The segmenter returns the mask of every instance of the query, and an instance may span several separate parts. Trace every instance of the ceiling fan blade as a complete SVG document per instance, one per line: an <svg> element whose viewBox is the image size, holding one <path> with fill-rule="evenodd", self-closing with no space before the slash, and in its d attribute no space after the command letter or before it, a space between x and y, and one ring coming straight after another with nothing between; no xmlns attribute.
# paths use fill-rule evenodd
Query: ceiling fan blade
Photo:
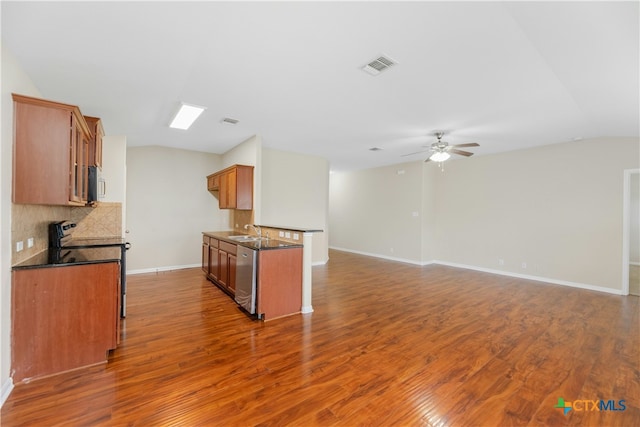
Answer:
<svg viewBox="0 0 640 427"><path fill-rule="evenodd" d="M480 145L476 143L466 143L464 144L451 145L451 147L457 147L461 148L466 147L477 147Z"/></svg>
<svg viewBox="0 0 640 427"><path fill-rule="evenodd" d="M400 156L402 157L418 154L430 151L431 150L424 150L416 152L415 152L402 155Z"/></svg>
<svg viewBox="0 0 640 427"><path fill-rule="evenodd" d="M454 149L452 148L448 150L451 154L452 153L468 157L473 155L473 153L471 152L460 150Z"/></svg>

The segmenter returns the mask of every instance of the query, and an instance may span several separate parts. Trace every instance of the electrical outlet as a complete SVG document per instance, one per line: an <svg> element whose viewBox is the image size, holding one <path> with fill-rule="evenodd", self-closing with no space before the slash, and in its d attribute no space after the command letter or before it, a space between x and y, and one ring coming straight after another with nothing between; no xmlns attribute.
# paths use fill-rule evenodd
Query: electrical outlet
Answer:
<svg viewBox="0 0 640 427"><path fill-rule="evenodd" d="M279 231L279 237L284 237L284 231Z"/></svg>
<svg viewBox="0 0 640 427"><path fill-rule="evenodd" d="M19 252L23 250L24 248L24 242L22 241L18 241L16 244L16 252Z"/></svg>
<svg viewBox="0 0 640 427"><path fill-rule="evenodd" d="M293 240L299 240L299 234L297 233L293 233Z"/></svg>
<svg viewBox="0 0 640 427"><path fill-rule="evenodd" d="M527 267L527 263L526 262L522 262L521 264L521 268L524 269L528 268Z"/></svg>
<svg viewBox="0 0 640 427"><path fill-rule="evenodd" d="M31 237L27 239L27 248L32 248L34 245L34 239L35 238Z"/></svg>
<svg viewBox="0 0 640 427"><path fill-rule="evenodd" d="M504 266L504 259L500 259L502 258L498 259L498 263L500 266Z"/></svg>
<svg viewBox="0 0 640 427"><path fill-rule="evenodd" d="M291 233L289 232L285 232L285 238L291 238Z"/></svg>

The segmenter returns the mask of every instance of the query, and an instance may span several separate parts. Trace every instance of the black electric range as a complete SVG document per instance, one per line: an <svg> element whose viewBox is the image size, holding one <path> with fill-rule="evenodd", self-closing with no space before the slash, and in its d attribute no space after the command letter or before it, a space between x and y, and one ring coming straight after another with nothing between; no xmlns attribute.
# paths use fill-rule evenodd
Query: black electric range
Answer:
<svg viewBox="0 0 640 427"><path fill-rule="evenodd" d="M121 290L121 300L120 315L122 318L126 317L126 252L132 245L124 239L117 237L95 238L73 238L70 230L76 227L76 224L69 221L60 221L49 224L49 245L50 259L52 253L54 254L70 250L104 248L120 248Z"/></svg>

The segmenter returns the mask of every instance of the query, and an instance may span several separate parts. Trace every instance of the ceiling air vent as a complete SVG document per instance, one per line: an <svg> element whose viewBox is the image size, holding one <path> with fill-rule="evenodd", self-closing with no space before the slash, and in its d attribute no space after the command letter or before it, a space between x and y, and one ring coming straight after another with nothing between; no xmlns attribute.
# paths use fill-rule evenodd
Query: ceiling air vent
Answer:
<svg viewBox="0 0 640 427"><path fill-rule="evenodd" d="M222 123L224 123L234 125L238 123L239 121L239 120L231 118L224 118L222 119Z"/></svg>
<svg viewBox="0 0 640 427"><path fill-rule="evenodd" d="M376 59L372 61L362 68L365 72L374 76L379 74L397 63L393 60L385 56L381 56Z"/></svg>

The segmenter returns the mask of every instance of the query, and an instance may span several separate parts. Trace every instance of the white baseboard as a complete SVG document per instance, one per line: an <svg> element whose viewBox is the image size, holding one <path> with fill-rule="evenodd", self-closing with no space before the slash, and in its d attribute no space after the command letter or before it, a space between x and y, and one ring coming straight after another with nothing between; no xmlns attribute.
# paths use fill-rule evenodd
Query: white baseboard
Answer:
<svg viewBox="0 0 640 427"><path fill-rule="evenodd" d="M458 268L467 269L500 275L524 279L571 287L602 292L618 295L622 295L622 291L618 289L614 289L575 282L568 281L538 276L516 273L500 270L491 269L480 267L443 261L435 260L435 264L443 265Z"/></svg>
<svg viewBox="0 0 640 427"><path fill-rule="evenodd" d="M571 287L608 293L618 295L622 295L621 289L615 289L568 281L538 276L528 275L480 267L437 260L422 262L384 256L378 254L368 253L342 248L334 247L329 247L331 249L379 258L408 263L421 266L433 264L443 265L458 268L467 269L500 275L530 280Z"/></svg>
<svg viewBox="0 0 640 427"><path fill-rule="evenodd" d="M306 306L302 306L300 311L302 314L306 314L311 313L314 311L312 306L310 305Z"/></svg>
<svg viewBox="0 0 640 427"><path fill-rule="evenodd" d="M327 260L321 261L312 262L312 266L317 266L324 265L328 262L328 258Z"/></svg>
<svg viewBox="0 0 640 427"><path fill-rule="evenodd" d="M0 389L0 408L2 407L8 398L10 394L13 389L13 382L11 377L9 377L2 385Z"/></svg>
<svg viewBox="0 0 640 427"><path fill-rule="evenodd" d="M628 264L635 266L640 266L640 262L631 262Z"/></svg>
<svg viewBox="0 0 640 427"><path fill-rule="evenodd" d="M403 258L395 257L384 256L379 254L365 252L349 249L331 246L329 248L331 249L358 254L361 255L384 259L392 261L396 261L416 265L423 266L428 265L432 263L432 261L426 262L422 262Z"/></svg>
<svg viewBox="0 0 640 427"><path fill-rule="evenodd" d="M196 264L172 266L156 267L144 269L128 270L126 275L131 275L149 273L155 273L164 271L168 271L184 269L191 268L201 267L200 263Z"/></svg>

